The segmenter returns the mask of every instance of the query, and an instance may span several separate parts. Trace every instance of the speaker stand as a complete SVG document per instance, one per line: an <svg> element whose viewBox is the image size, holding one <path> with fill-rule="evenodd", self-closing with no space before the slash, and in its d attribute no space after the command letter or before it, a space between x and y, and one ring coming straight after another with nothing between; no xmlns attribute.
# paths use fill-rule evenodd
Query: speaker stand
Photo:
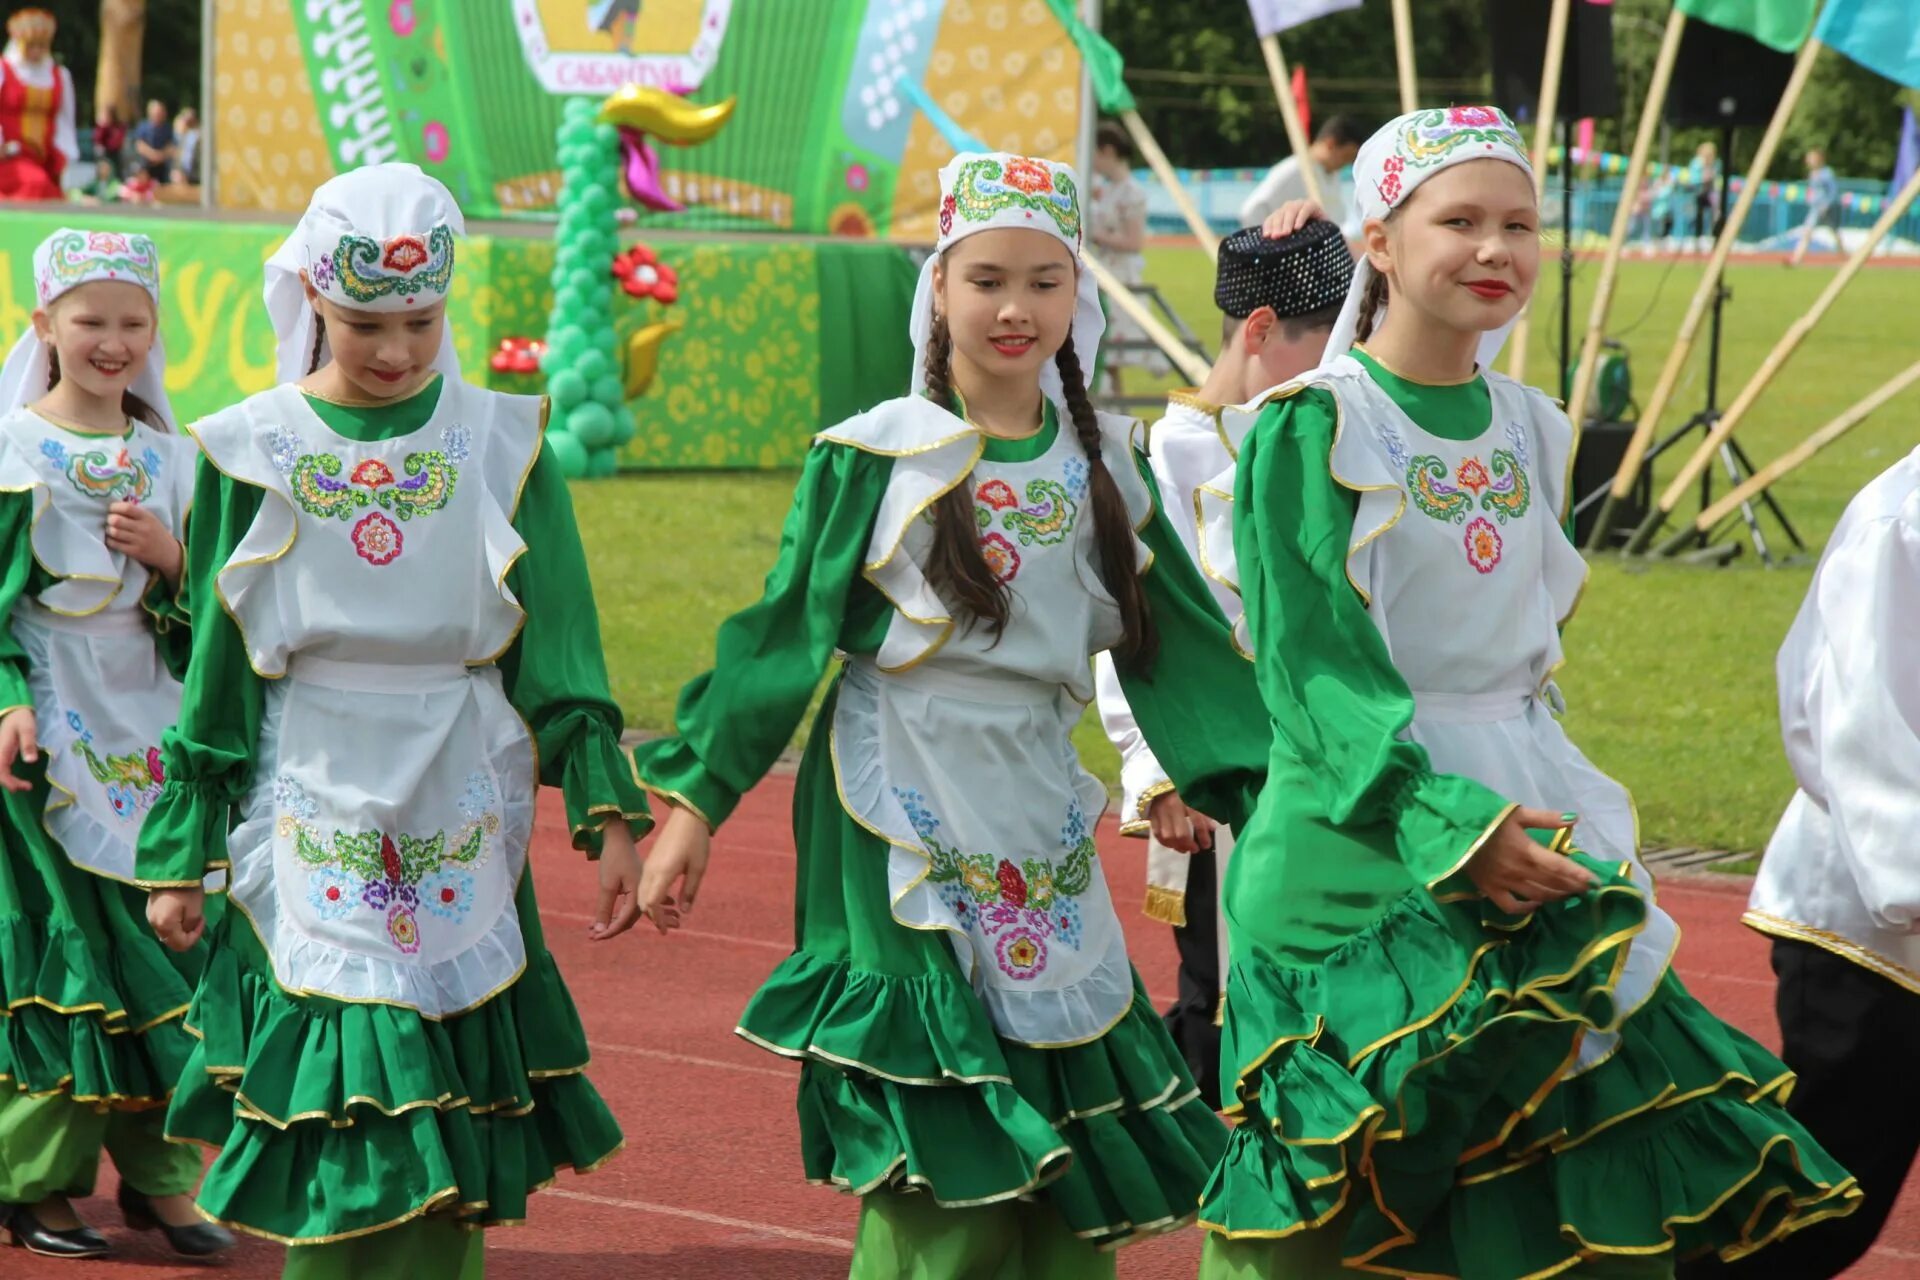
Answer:
<svg viewBox="0 0 1920 1280"><path fill-rule="evenodd" d="M1724 305L1733 295L1723 276L1715 291L1710 322L1706 400L1702 409L1648 451L1643 463L1643 474L1648 474L1656 457L1697 430L1709 436L1723 414L1718 405ZM1727 215L1735 131L1731 125L1723 125L1720 155L1720 195L1714 230L1716 242L1724 228ZM1738 440L1730 436L1718 448L1718 457L1731 485L1736 488L1755 472L1754 464ZM1775 562L1752 501L1741 503L1741 516L1755 549L1764 564L1772 567ZM1798 552L1806 551L1804 542L1771 490L1762 490L1759 499ZM1702 511L1712 504L1714 473L1710 466L1701 470L1699 499ZM1696 550L1704 552L1711 542L1710 532L1695 532Z"/></svg>

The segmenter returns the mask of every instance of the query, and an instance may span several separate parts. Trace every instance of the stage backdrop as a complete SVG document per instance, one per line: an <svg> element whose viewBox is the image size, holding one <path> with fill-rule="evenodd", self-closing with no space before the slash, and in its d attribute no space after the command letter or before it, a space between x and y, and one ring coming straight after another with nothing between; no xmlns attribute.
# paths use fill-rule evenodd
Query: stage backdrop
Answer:
<svg viewBox="0 0 1920 1280"><path fill-rule="evenodd" d="M377 160L411 160L448 183L470 218L548 211L559 189L553 138L566 95L604 96L633 80L684 90L699 104L736 96L740 106L721 135L693 150L663 147L664 188L690 208L657 225L715 231L773 231L933 240L938 168L953 154L915 103L922 94L969 133L998 148L1072 160L1082 111L1080 58L1044 0L213 0L214 154L220 202L228 207L299 211L315 185L339 171Z"/></svg>
<svg viewBox="0 0 1920 1280"><path fill-rule="evenodd" d="M639 430L621 457L626 465L667 468L763 468L798 464L814 432L908 389L911 360L907 318L917 271L905 250L885 244L809 243L732 238L722 241L652 239L648 242L679 277L681 297L665 314L684 326L663 345L654 385L633 405ZM61 225L145 231L157 240L163 271L162 334L168 358L165 383L177 414L188 422L273 385L276 355L262 296L261 265L286 233L286 227L68 212L52 214L11 213L0 219L0 353L29 325L33 307L32 252L38 242ZM494 373L488 358L503 338L542 336L551 299L552 244L544 238L474 235L459 241L451 315L464 374L472 381L507 391L539 392L539 375ZM650 317L640 305L615 305L622 336Z"/></svg>

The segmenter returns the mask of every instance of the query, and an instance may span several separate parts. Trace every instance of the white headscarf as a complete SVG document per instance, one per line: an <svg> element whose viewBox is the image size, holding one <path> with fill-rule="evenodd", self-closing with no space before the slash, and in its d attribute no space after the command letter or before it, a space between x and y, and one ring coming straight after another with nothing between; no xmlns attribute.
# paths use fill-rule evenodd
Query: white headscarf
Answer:
<svg viewBox="0 0 1920 1280"><path fill-rule="evenodd" d="M913 392L925 386L926 352L932 329L934 265L954 243L978 232L1003 228L1022 228L1047 232L1069 248L1078 270L1074 317L1070 331L1076 354L1089 376L1106 325L1095 279L1080 257L1083 223L1079 180L1067 164L1005 153L959 153L940 172L942 196L939 215L939 241L923 265L911 311L910 334L915 350ZM1064 411L1064 390L1056 367L1049 361L1040 376L1043 393Z"/></svg>
<svg viewBox="0 0 1920 1280"><path fill-rule="evenodd" d="M387 163L351 170L318 186L295 230L266 263L265 300L278 345L278 380L286 383L306 376L315 350L315 311L307 301L301 277L303 270L318 292L341 307L388 313L429 306L446 298L452 287L456 236L464 234L464 218L447 187L412 164ZM433 367L449 378L461 376L449 322ZM323 343L322 363L330 354Z"/></svg>
<svg viewBox="0 0 1920 1280"><path fill-rule="evenodd" d="M1383 219L1400 207L1421 183L1456 164L1483 159L1500 159L1516 165L1532 179L1533 171L1522 139L1507 115L1493 107L1470 106L1416 111L1393 120L1376 132L1360 150L1354 164L1355 202L1361 220ZM1341 312L1332 330L1320 368L1325 368L1348 351L1355 339L1362 300L1377 273L1362 253ZM1491 367L1512 326L1508 324L1483 336L1477 356L1482 368ZM1376 331L1384 314L1384 305L1373 318Z"/></svg>
<svg viewBox="0 0 1920 1280"><path fill-rule="evenodd" d="M164 389L164 352L158 332L160 277L158 253L150 237L138 233L104 232L59 228L39 244L33 256L37 307L44 308L79 285L100 281L117 281L139 285L147 291L156 309L155 344L129 389L157 411L167 425L173 425L174 417ZM47 349L30 325L13 347L0 370L0 415L41 399L48 390L49 362Z"/></svg>

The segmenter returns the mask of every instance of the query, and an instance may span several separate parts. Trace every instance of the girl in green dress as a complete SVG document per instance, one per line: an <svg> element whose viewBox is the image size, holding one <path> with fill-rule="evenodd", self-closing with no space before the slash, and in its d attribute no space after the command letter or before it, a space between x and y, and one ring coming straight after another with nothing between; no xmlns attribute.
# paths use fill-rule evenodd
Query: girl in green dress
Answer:
<svg viewBox="0 0 1920 1280"><path fill-rule="evenodd" d="M68 1201L91 1194L103 1146L119 1171L121 1214L130 1227L163 1229L176 1252L205 1256L232 1245L227 1232L200 1222L188 1199L202 1171L197 1153L164 1141L163 1114L191 1047L181 1023L205 948L170 954L149 935L142 917L145 896L133 885L135 840L160 787L159 737L178 712L187 638L178 537L190 494L191 446L171 430L158 339L159 260L147 236L60 229L33 255L38 311L0 374L0 674L0 777L6 813L0 828L0 1227L12 1243L48 1257L96 1257L112 1252L106 1239L80 1221Z"/></svg>
<svg viewBox="0 0 1920 1280"><path fill-rule="evenodd" d="M583 1072L588 1053L580 1022L542 936L528 855L537 782L562 788L575 848L600 859L599 939L630 927L639 867L629 824L646 822L646 805L618 745L622 719L609 696L590 584L564 481L542 438L543 401L482 391L458 378L445 313L461 216L444 187L407 164L360 168L320 186L301 225L269 264L268 298L289 380L189 428L202 450L186 573L202 609L179 726L165 741L167 780L139 846L139 879L153 890L147 914L168 945L212 944L187 1024L199 1039L168 1117L168 1135L219 1148L198 1200L208 1217L288 1245L288 1277L479 1276L483 1267L480 1227L524 1219L529 1196L565 1168L587 1171L615 1153L620 1131ZM211 862L231 862L230 913L206 927L198 879Z"/></svg>
<svg viewBox="0 0 1920 1280"><path fill-rule="evenodd" d="M1586 568L1565 532L1575 431L1552 401L1487 367L1537 275L1539 215L1522 141L1499 111L1471 107L1410 113L1370 140L1356 168L1368 250L1321 369L1261 409L1231 471L1203 490L1203 562L1242 593L1238 641L1252 660L1274 731L1268 780L1236 850L1224 896L1232 941L1222 1063L1240 1123L1205 1195L1208 1280L1372 1274L1526 1280L1556 1275L1666 1277L1687 1254L1746 1255L1805 1223L1852 1209L1858 1187L1779 1105L1793 1079L1778 1060L1695 1002L1669 967L1679 935L1639 862L1632 800L1573 747L1558 723L1559 632L1585 584Z"/></svg>
<svg viewBox="0 0 1920 1280"><path fill-rule="evenodd" d="M636 749L638 776L673 809L645 866L642 901L662 931L685 919L707 861L710 835L787 745L828 667L839 667L801 766L796 795L796 947L749 1003L738 1030L749 1041L801 1063L798 1106L806 1176L863 1198L854 1277L1082 1277L1114 1274L1107 1249L1188 1223L1225 1136L1144 994L1129 960L1091 835L1107 795L1079 763L1068 735L1091 697L1090 656L1111 646L1129 670L1186 669L1222 673L1244 707L1258 702L1228 649L1224 620L1171 534L1129 449L1130 421L1093 412L1079 362L1103 327L1092 277L1081 268L1079 182L1065 165L1007 154L962 154L944 169L939 249L924 268L912 326L925 394L898 398L819 435L808 457L764 597L722 625L714 668L683 689L674 735Z"/></svg>

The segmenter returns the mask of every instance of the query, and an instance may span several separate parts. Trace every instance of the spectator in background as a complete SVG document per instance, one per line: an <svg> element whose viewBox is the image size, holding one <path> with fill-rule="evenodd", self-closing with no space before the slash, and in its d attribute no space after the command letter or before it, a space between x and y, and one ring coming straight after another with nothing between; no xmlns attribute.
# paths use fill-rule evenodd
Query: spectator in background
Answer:
<svg viewBox="0 0 1920 1280"><path fill-rule="evenodd" d="M159 183L167 180L173 163L176 140L166 107L160 100L155 99L148 102L146 118L134 129L133 138L140 172L152 183Z"/></svg>
<svg viewBox="0 0 1920 1280"><path fill-rule="evenodd" d="M1804 161L1808 175L1808 215L1803 231L1799 250L1795 256L1796 263L1805 252L1817 227L1826 226L1832 233L1836 252L1840 247L1839 234L1841 223L1840 191L1837 176L1827 162L1824 152L1816 147L1805 154Z"/></svg>
<svg viewBox="0 0 1920 1280"><path fill-rule="evenodd" d="M109 185L118 179L121 154L126 144L127 131L114 105L108 103L100 108L92 135L97 168L97 181Z"/></svg>
<svg viewBox="0 0 1920 1280"><path fill-rule="evenodd" d="M199 180L199 155L201 132L196 109L186 106L179 112L175 122L177 145L177 154L171 177L172 182L177 185L197 184Z"/></svg>
<svg viewBox="0 0 1920 1280"><path fill-rule="evenodd" d="M1130 135L1119 124L1105 120L1097 130L1090 199L1089 238L1100 259L1121 283L1133 287L1144 281L1147 196L1131 170L1134 153ZM1110 305L1102 365L1107 374L1113 394L1121 394L1122 367L1145 368L1152 377L1165 374L1170 366L1154 347L1138 345L1148 341L1143 330L1129 317Z"/></svg>
<svg viewBox="0 0 1920 1280"><path fill-rule="evenodd" d="M1347 209L1333 206L1340 189L1333 176L1352 164L1369 132L1351 116L1335 115L1324 120L1308 150L1307 160L1316 167L1320 195L1329 205L1325 216L1336 224L1347 222ZM1244 226L1261 226L1267 217L1289 201L1310 199L1313 195L1301 170L1302 156L1289 156L1273 166L1239 209L1239 223Z"/></svg>
<svg viewBox="0 0 1920 1280"><path fill-rule="evenodd" d="M1704 251L1711 247L1716 231L1720 195L1717 147L1712 141L1701 143L1687 171L1686 184L1692 196L1694 249Z"/></svg>

